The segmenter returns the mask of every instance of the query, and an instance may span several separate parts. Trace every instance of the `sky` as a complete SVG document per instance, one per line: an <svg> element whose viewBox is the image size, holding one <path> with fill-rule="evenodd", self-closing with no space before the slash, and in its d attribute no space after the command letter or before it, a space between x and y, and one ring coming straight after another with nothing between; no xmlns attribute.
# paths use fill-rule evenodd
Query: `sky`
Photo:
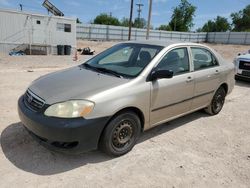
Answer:
<svg viewBox="0 0 250 188"><path fill-rule="evenodd" d="M124 17L129 17L130 4L130 0L64 0L49 0L66 15L64 17L71 17L78 18L84 23L90 23L98 14L102 13L106 13L111 14L116 17L120 19ZM195 30L201 26L210 19L214 19L217 15L225 17L230 21L230 14L233 12L237 12L245 7L250 4L250 0L187 0L192 4L197 7L194 19L194 26L191 30ZM152 18L151 25L157 27L162 24L167 24L171 18L173 7L176 7L180 2L180 0L153 0L152 13ZM0 0L0 8L14 9L19 10L19 4L23 4L23 10L26 11L47 14L46 8L42 7L43 0ZM134 4L141 2L143 4L141 16L147 20L148 10L148 0L134 0ZM133 18L138 17L137 9L137 5L134 5Z"/></svg>

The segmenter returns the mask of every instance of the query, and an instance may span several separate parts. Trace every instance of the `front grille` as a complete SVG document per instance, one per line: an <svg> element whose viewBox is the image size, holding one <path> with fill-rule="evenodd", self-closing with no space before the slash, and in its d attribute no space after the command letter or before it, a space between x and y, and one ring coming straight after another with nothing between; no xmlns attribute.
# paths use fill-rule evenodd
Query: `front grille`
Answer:
<svg viewBox="0 0 250 188"><path fill-rule="evenodd" d="M239 63L239 69L250 70L250 62L244 61L241 60Z"/></svg>
<svg viewBox="0 0 250 188"><path fill-rule="evenodd" d="M242 71L242 75L245 76L250 77L250 71Z"/></svg>
<svg viewBox="0 0 250 188"><path fill-rule="evenodd" d="M37 111L43 108L43 107L45 103L45 101L33 93L29 90L28 89L24 95L24 101L26 106L31 109L35 111Z"/></svg>

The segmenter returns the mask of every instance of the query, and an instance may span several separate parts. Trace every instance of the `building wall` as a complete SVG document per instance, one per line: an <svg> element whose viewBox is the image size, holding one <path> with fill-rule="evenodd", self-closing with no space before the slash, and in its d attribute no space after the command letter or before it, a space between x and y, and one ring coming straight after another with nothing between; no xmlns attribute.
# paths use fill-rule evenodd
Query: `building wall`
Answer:
<svg viewBox="0 0 250 188"><path fill-rule="evenodd" d="M76 47L76 22L74 19L70 19L62 17L51 16L35 14L26 13L22 12L5 10L0 10L0 51L4 52L8 52L15 47L19 45L25 44L38 45L46 45L54 47L57 45L71 45L72 47ZM71 24L71 32L66 32L58 29L58 24Z"/></svg>

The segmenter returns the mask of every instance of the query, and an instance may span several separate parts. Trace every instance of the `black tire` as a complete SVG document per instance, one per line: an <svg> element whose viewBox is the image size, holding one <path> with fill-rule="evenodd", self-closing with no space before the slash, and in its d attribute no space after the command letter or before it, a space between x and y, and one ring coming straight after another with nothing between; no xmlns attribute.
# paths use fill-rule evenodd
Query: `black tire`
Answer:
<svg viewBox="0 0 250 188"><path fill-rule="evenodd" d="M205 109L206 112L211 115L215 115L219 113L222 110L224 103L226 95L226 92L224 88L222 87L220 87L215 93L211 102L209 106L206 108Z"/></svg>
<svg viewBox="0 0 250 188"><path fill-rule="evenodd" d="M100 142L100 149L109 155L114 156L120 156L125 154L131 150L133 148L137 141L140 135L141 129L141 123L139 118L135 113L131 112L123 112L114 117L109 123L105 129L101 137Z"/></svg>

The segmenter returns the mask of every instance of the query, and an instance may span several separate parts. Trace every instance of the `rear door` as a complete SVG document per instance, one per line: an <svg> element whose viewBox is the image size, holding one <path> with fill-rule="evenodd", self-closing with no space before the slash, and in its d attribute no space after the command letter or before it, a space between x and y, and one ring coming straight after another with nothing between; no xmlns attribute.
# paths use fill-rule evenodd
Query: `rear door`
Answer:
<svg viewBox="0 0 250 188"><path fill-rule="evenodd" d="M186 47L179 47L181 48L176 48L167 53L160 61L156 68L156 69L167 70L171 70L174 72L174 76L169 79L160 79L152 81L151 88L151 98L150 121L152 126L154 126L172 118L182 114L189 111L191 107L191 103L194 92L194 84L192 76L192 72L190 72L190 67L188 51Z"/></svg>
<svg viewBox="0 0 250 188"><path fill-rule="evenodd" d="M192 47L190 48L191 52L192 60L194 72L193 72L195 88L194 97L192 103L192 110L205 106L209 104L214 93L218 86L219 82L220 68L217 60L210 50L200 47Z"/></svg>

